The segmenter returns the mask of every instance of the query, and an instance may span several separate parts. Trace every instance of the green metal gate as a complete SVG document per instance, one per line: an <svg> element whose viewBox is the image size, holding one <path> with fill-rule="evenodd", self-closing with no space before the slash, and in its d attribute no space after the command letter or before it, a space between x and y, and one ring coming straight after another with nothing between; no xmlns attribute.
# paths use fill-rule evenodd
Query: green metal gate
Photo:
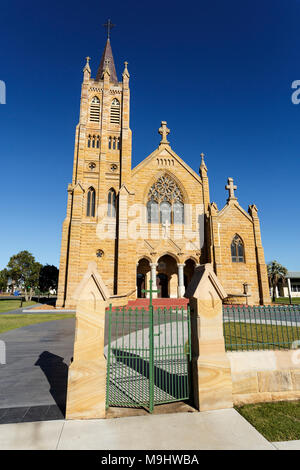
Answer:
<svg viewBox="0 0 300 470"><path fill-rule="evenodd" d="M108 313L108 343L105 349L107 358L107 377L106 406L133 407L144 407L151 413L155 405L189 399L190 388L189 379L189 365L191 358L191 334L189 305L187 308L154 309L150 298L150 305L148 309L114 308L110 305Z"/></svg>

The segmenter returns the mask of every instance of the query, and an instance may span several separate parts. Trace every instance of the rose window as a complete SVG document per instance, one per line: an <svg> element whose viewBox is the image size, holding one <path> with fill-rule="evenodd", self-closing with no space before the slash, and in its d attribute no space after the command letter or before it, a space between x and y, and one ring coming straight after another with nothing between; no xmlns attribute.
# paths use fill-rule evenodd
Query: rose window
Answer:
<svg viewBox="0 0 300 470"><path fill-rule="evenodd" d="M184 209L183 196L175 181L167 175L163 175L153 184L148 193L147 213L148 223L159 223L163 224L167 223L180 224L184 224Z"/></svg>
<svg viewBox="0 0 300 470"><path fill-rule="evenodd" d="M148 196L148 200L152 200L158 202L166 201L171 203L178 202L183 202L183 197L181 192L175 181L167 175L164 175L159 178L152 186L149 191Z"/></svg>

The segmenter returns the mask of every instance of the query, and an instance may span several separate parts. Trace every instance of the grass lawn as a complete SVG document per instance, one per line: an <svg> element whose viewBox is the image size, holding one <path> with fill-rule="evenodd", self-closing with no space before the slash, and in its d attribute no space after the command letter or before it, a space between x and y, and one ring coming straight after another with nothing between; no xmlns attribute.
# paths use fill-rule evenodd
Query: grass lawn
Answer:
<svg viewBox="0 0 300 470"><path fill-rule="evenodd" d="M275 303L282 304L288 304L289 306L289 297L280 297L276 299L275 298ZM300 297L296 298L292 298L292 303L293 305L298 304L300 304Z"/></svg>
<svg viewBox="0 0 300 470"><path fill-rule="evenodd" d="M224 334L226 350L229 351L245 350L278 349L289 349L293 341L300 340L300 321L298 327L286 326L282 325L267 325L258 323L228 322L224 322Z"/></svg>
<svg viewBox="0 0 300 470"><path fill-rule="evenodd" d="M21 304L21 299L15 300L0 300L0 312L5 312L7 311L19 309ZM22 308L23 307L24 307L36 304L36 302L32 301L25 302L24 300Z"/></svg>
<svg viewBox="0 0 300 470"><path fill-rule="evenodd" d="M277 441L300 440L300 401L285 401L287 402L265 403L245 405L241 407L236 407L236 410L262 434L268 441Z"/></svg>
<svg viewBox="0 0 300 470"><path fill-rule="evenodd" d="M1 333L21 327L38 323L47 322L51 321L64 319L69 318L74 318L76 314L15 314L17 315L9 314L7 315L3 314L0 317L0 333Z"/></svg>

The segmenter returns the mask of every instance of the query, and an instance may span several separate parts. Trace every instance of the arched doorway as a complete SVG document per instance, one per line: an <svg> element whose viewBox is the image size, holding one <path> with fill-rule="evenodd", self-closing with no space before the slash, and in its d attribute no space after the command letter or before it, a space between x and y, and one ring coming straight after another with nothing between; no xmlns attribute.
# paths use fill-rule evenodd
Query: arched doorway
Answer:
<svg viewBox="0 0 300 470"><path fill-rule="evenodd" d="M157 286L160 291L157 295L159 297L168 297L177 298L178 278L178 269L176 260L170 255L165 255L158 259L157 268Z"/></svg>
<svg viewBox="0 0 300 470"><path fill-rule="evenodd" d="M189 259L185 261L184 274L184 281L185 289L186 289L190 282L193 276L196 265L195 261L193 259Z"/></svg>
<svg viewBox="0 0 300 470"><path fill-rule="evenodd" d="M146 293L142 292L146 287L145 284L145 274L139 273L137 273L137 297L140 298L144 298Z"/></svg>
<svg viewBox="0 0 300 470"><path fill-rule="evenodd" d="M165 298L169 297L169 280L167 274L163 273L159 273L156 279L158 294L157 294L159 298Z"/></svg>
<svg viewBox="0 0 300 470"><path fill-rule="evenodd" d="M150 264L148 259L144 258L143 258L138 262L137 269L137 277L136 281L137 289L137 297L140 298L145 298L146 296L144 292L141 292L145 289L147 289L148 283L150 276Z"/></svg>

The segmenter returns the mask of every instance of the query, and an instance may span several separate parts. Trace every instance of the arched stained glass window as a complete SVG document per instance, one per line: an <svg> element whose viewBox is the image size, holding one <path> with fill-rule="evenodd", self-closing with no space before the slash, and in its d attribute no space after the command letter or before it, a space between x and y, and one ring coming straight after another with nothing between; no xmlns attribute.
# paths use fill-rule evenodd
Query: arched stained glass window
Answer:
<svg viewBox="0 0 300 470"><path fill-rule="evenodd" d="M147 209L148 223L159 223L159 206L157 202L153 201L148 201L147 205Z"/></svg>
<svg viewBox="0 0 300 470"><path fill-rule="evenodd" d="M171 223L171 204L168 202L162 202L160 205L160 220L161 224L165 224L167 221L170 225Z"/></svg>
<svg viewBox="0 0 300 470"><path fill-rule="evenodd" d="M184 207L183 203L179 202L176 202L173 206L173 220L174 224L184 224Z"/></svg>
<svg viewBox="0 0 300 470"><path fill-rule="evenodd" d="M108 193L108 202L107 215L110 217L116 217L116 193L114 189L112 188L111 188Z"/></svg>
<svg viewBox="0 0 300 470"><path fill-rule="evenodd" d="M241 239L238 235L235 235L232 241L231 246L231 254L232 262L245 262L244 245Z"/></svg>
<svg viewBox="0 0 300 470"><path fill-rule="evenodd" d="M87 208L86 215L92 217L96 216L95 215L95 189L92 187L90 187L87 194Z"/></svg>
<svg viewBox="0 0 300 470"><path fill-rule="evenodd" d="M152 199L158 202L166 201L172 204L176 202L183 202L183 196L177 184L169 175L166 174L160 177L159 177L157 181L153 184L149 191L148 196L148 200Z"/></svg>

